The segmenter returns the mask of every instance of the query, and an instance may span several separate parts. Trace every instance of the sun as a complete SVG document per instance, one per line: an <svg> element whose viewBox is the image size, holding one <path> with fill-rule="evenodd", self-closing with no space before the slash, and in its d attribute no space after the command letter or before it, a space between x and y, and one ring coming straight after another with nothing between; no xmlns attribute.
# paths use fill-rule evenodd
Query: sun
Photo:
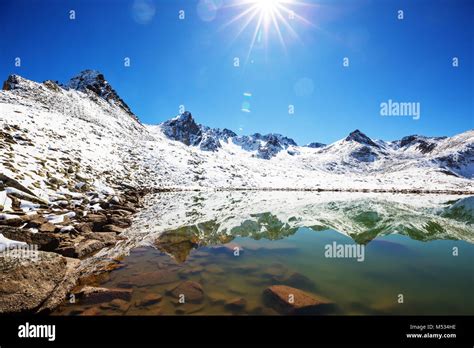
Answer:
<svg viewBox="0 0 474 348"><path fill-rule="evenodd" d="M236 37L237 37L249 28L253 29L247 57L248 60L254 47L257 43L262 44L266 47L270 37L276 37L283 47L286 53L286 48L288 40L301 41L294 27L296 22L313 25L308 21L296 12L296 6L301 10L306 4L298 0L235 0L234 4L228 7L238 7L242 9L238 14L223 26L228 26L232 24L240 24Z"/></svg>
<svg viewBox="0 0 474 348"><path fill-rule="evenodd" d="M278 4L280 3L280 0L253 0L253 1L260 11L261 11L266 15L271 14L274 10L278 8Z"/></svg>

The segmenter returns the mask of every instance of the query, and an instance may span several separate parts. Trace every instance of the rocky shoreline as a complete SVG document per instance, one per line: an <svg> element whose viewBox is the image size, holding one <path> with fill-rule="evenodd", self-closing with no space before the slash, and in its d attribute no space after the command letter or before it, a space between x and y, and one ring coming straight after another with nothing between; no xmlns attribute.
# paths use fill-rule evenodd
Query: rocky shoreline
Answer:
<svg viewBox="0 0 474 348"><path fill-rule="evenodd" d="M60 210L43 202L39 203L34 212L26 212L22 209L18 192L25 193L19 190L7 193L7 197L12 200L12 210L6 218L0 219L0 233L6 240L17 242L21 245L35 246L35 250L30 250L28 255L9 252L0 253L0 314L13 313L38 313L50 311L59 305L84 274L81 261L89 258L102 249L112 246L125 238L120 235L132 224L132 217L142 205L143 198L149 190L123 187L120 194L106 195L91 194L89 203L86 198L81 205L73 207L66 204ZM86 208L92 200L95 209Z"/></svg>

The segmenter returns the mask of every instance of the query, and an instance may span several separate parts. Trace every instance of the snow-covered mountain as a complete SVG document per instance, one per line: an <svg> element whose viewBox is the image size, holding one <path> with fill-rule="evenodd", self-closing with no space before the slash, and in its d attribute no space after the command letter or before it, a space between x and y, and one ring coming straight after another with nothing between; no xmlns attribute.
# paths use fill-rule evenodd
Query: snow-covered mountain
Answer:
<svg viewBox="0 0 474 348"><path fill-rule="evenodd" d="M198 124L194 120L191 113L186 111L182 114L160 125L163 132L170 139L182 142L186 145L197 146L204 151L216 151L222 147L222 142L229 142L229 140L243 149L252 153L256 158L269 159L275 156L280 151L287 149L291 146L297 146L296 142L292 139L283 136L279 134L269 134L263 135L258 133L248 136L240 136L228 129L220 129L212 128Z"/></svg>
<svg viewBox="0 0 474 348"><path fill-rule="evenodd" d="M38 196L47 200L70 191L82 195L84 185L94 190L110 192L121 185L140 187L186 189L262 188L281 189L422 191L435 190L473 193L474 161L474 131L470 130L453 137L432 138L414 135L390 142L372 139L358 130L331 144L313 143L299 147L294 140L279 134L257 134L240 136L228 129L214 129L197 123L189 111L158 125L142 125L101 73L87 69L64 84L52 82L37 83L15 75L9 76L0 95L0 117L1 137L0 170L5 175Z"/></svg>

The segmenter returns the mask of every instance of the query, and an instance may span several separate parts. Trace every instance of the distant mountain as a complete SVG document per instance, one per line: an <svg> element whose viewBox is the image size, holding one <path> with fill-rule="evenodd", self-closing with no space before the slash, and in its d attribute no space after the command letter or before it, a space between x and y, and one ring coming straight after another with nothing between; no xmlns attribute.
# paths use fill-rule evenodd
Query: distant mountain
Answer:
<svg viewBox="0 0 474 348"><path fill-rule="evenodd" d="M264 159L269 159L275 156L279 152L293 146L297 146L296 142L292 139L283 136L279 134L271 134L263 135L258 133L248 136L240 136L228 129L220 129L207 127L196 123L190 112L186 111L172 119L161 124L160 126L166 136L170 139L179 141L189 146L197 146L204 151L216 151L222 147L221 141L226 142L231 141L245 150L251 152L255 152L256 157Z"/></svg>

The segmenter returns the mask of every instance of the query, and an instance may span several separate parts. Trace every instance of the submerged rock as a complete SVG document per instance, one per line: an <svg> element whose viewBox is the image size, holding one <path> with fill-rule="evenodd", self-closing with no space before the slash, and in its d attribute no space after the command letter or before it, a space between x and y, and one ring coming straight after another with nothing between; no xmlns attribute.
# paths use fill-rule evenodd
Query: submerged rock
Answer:
<svg viewBox="0 0 474 348"><path fill-rule="evenodd" d="M264 290L263 295L264 301L267 306L272 308L282 314L298 315L317 314L323 314L334 305L329 300L314 294L310 294L298 289L283 285L275 285Z"/></svg>
<svg viewBox="0 0 474 348"><path fill-rule="evenodd" d="M139 300L135 302L135 306L140 307L144 307L152 305L157 303L161 301L162 300L162 296L158 294L150 293L148 293Z"/></svg>
<svg viewBox="0 0 474 348"><path fill-rule="evenodd" d="M130 301L132 296L132 289L112 288L95 287L89 286L84 286L78 293L79 301L84 304L94 304L106 302L110 302L116 299L120 299L126 301Z"/></svg>
<svg viewBox="0 0 474 348"><path fill-rule="evenodd" d="M238 311L242 310L246 307L247 303L247 302L243 297L239 297L230 300L225 303L225 308L232 311Z"/></svg>
<svg viewBox="0 0 474 348"><path fill-rule="evenodd" d="M204 291L202 287L199 283L192 281L184 281L179 284L169 292L172 296L178 299L182 298L183 294L185 303L188 302L199 303L204 300Z"/></svg>

